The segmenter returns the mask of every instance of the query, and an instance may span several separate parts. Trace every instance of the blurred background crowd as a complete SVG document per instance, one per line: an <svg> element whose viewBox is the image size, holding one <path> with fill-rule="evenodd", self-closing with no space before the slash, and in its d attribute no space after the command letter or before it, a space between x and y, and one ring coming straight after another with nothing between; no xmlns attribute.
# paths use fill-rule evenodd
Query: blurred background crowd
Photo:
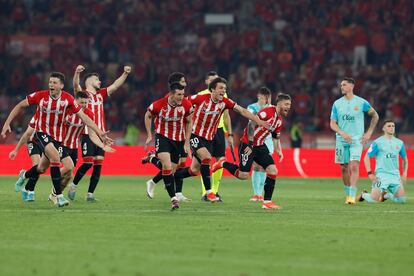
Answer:
<svg viewBox="0 0 414 276"><path fill-rule="evenodd" d="M181 71L187 75L188 95L204 89L204 74L213 69L229 81L229 96L244 107L255 101L258 88L265 85L273 91L285 91L293 96L293 110L287 121L287 129L300 120L304 133L329 133L329 121L331 106L334 100L340 97L339 83L342 77L351 76L357 81L356 94L366 98L378 112L381 118L390 117L396 119L398 131L406 133L414 131L414 49L414 22L413 18L414 0L368 0L364 1L330 0L313 1L307 0L263 0L247 1L229 0L223 1L189 0L162 1L150 0L70 0L0 0L0 122L3 123L12 106L31 92L47 88L48 75L52 71L62 71L67 77L66 91L72 89L71 81L76 65L85 64L88 72L99 72L104 85L108 85L120 75L124 64L132 64L133 70L126 84L105 103L108 129L125 133L128 125L136 133L143 129L143 116L148 105L167 92L166 78L172 71ZM231 14L234 18L233 24L206 24L205 14ZM31 114L27 113L15 121L15 126L25 127ZM245 120L233 120L234 128L240 132L245 125Z"/></svg>

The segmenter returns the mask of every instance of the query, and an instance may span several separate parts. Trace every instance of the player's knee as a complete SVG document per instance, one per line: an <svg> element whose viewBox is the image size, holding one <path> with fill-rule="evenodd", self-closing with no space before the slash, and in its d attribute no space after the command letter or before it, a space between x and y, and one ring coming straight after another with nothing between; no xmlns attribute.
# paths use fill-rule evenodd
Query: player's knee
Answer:
<svg viewBox="0 0 414 276"><path fill-rule="evenodd" d="M278 171L276 167L274 166L268 166L270 167L266 168L266 173L269 175L275 175L275 177L278 173Z"/></svg>
<svg viewBox="0 0 414 276"><path fill-rule="evenodd" d="M239 179L244 180L248 179L249 177L249 173L247 172L239 172L238 177Z"/></svg>

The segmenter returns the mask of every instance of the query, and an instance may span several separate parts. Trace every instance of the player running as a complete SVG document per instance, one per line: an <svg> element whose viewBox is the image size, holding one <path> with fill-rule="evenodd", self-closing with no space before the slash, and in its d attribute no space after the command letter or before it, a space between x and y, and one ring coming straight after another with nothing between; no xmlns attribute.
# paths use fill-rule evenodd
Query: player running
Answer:
<svg viewBox="0 0 414 276"><path fill-rule="evenodd" d="M263 195L266 176L266 171L254 161L253 166L252 179L253 195L250 201L255 202L260 201L258 202L263 202L264 198ZM269 89L265 87L261 87L258 92L257 97L258 99L256 103L250 104L247 108L250 112L256 115L262 109L269 106L271 103L271 93ZM274 147L271 133L266 138L264 142L268 149L271 156L274 152ZM254 132L254 126L251 124L249 124L249 130Z"/></svg>
<svg viewBox="0 0 414 276"><path fill-rule="evenodd" d="M212 81L209 85L210 94L198 95L194 95L189 98L195 109L193 117L193 126L190 141L190 145L193 155L191 166L179 170L174 174L178 178L185 178L196 175L201 172L208 200L212 202L217 201L217 197L211 188L210 172L212 145L212 141L217 129L220 117L225 109L233 109L245 117L256 122L257 124L267 126L267 124L244 108L238 105L230 99L224 97L227 87L227 83L225 79L218 77Z"/></svg>
<svg viewBox="0 0 414 276"><path fill-rule="evenodd" d="M212 166L212 172L220 168L224 168L237 178L244 180L248 179L253 162L255 162L266 170L266 178L264 188L264 200L262 206L263 209L280 209L281 207L272 202L272 197L276 181L277 171L273 158L270 154L268 147L264 144L266 137L270 134L272 135L274 146L279 157L279 162L282 162L283 156L280 140L280 136L282 125L282 119L288 115L291 107L291 98L289 94L280 93L277 95L276 106L271 105L259 111L258 116L263 122L267 122L271 128L266 128L260 125L256 125L253 132L249 131L249 125L244 131L239 148L239 165L224 161L219 161Z"/></svg>
<svg viewBox="0 0 414 276"><path fill-rule="evenodd" d="M69 188L69 192L75 197L76 193L76 189L78 184L88 170L93 166L92 174L90 178L90 182L87 195L87 200L92 203L96 200L93 194L96 188L100 178L103 160L104 160L104 150L93 143L89 137L88 132L88 128L86 127L81 137L81 143L83 163L78 169L75 175L74 179ZM131 70L131 66L124 66L124 71L121 76L106 88L101 88L101 83L98 73L92 73L85 75L85 87L84 91L88 94L89 100L87 108L91 110L95 117L94 121L101 131L106 132L104 110L104 101L123 85ZM75 72L73 80L74 90L75 96L78 91L82 91L80 84L80 73L84 71L85 67L81 65L78 65Z"/></svg>
<svg viewBox="0 0 414 276"><path fill-rule="evenodd" d="M395 122L392 120L385 120L383 126L384 135L376 139L371 145L364 158L364 163L369 177L372 182L372 188L371 193L364 191L358 197L358 201L365 201L371 203L375 203L383 200L383 193L384 195L384 199L390 199L394 202L399 203L406 203L406 198L403 184L406 184L408 169L408 160L404 143L403 141L395 137ZM376 164L375 173L372 173L371 169L370 158L375 158ZM399 165L399 156L401 157L403 166L402 177L400 176Z"/></svg>
<svg viewBox="0 0 414 276"><path fill-rule="evenodd" d="M156 154L162 165L162 175L164 183L172 204L172 210L179 209L179 200L176 195L174 180L174 172L179 161L183 147L185 152L189 152L189 141L191 133L192 121L191 116L193 111L191 102L184 98L184 87L179 83L172 83L169 87L170 91L168 97L164 97L154 102L149 106L145 116L145 125L147 133L146 145L148 145L152 139L151 126L151 121L154 117L155 131L155 144Z"/></svg>
<svg viewBox="0 0 414 276"><path fill-rule="evenodd" d="M151 151L141 160L142 164L151 163L155 165L160 171L151 179L146 182L146 191L148 198L153 199L155 194L154 192L156 183L157 183L163 179L162 172L162 163L156 155L155 157L155 152ZM174 72L169 75L168 80L168 86L178 82L181 86L186 87L187 85L184 73L178 72ZM192 200L188 198L182 193L183 185L183 181L180 177L174 180L175 186L176 196L180 202L190 201ZM185 152L183 146L180 149L180 157L178 162L177 169L185 167L188 154ZM171 92L168 92L165 97L169 97Z"/></svg>
<svg viewBox="0 0 414 276"><path fill-rule="evenodd" d="M357 184L359 177L359 165L363 146L370 138L379 118L377 113L366 100L354 94L353 90L355 85L355 80L351 78L345 77L341 82L341 91L344 96L335 101L332 108L330 120L330 126L332 130L336 132L335 163L341 164L342 177L344 185L344 189L346 194L346 204L355 204L355 200L357 192ZM371 116L371 121L368 129L364 134L364 112Z"/></svg>
<svg viewBox="0 0 414 276"><path fill-rule="evenodd" d="M7 132L11 132L10 124L21 110L30 105L37 105L39 110L39 117L36 124L34 137L39 146L42 148L43 155L39 165L34 166L28 171L22 170L16 183L16 190L20 191L24 183L26 178L33 178L44 172L50 164L50 171L53 184L57 197L57 205L60 207L70 204L64 197L61 190L61 173L59 168L61 158L64 158L66 153L62 149L62 143L65 136L65 131L64 120L68 113L77 113L80 118L90 127L95 131L104 142L108 141L106 134L99 129L95 124L80 108L75 102L73 97L68 93L62 90L64 86L65 79L63 73L54 72L50 74L49 83L49 90L44 90L35 92L29 95L15 106L9 115L5 122L1 133L3 137L6 137Z"/></svg>
<svg viewBox="0 0 414 276"><path fill-rule="evenodd" d="M232 148L233 144L233 136L231 124L231 119L227 108L220 117L219 123L217 127L217 131L213 138L212 143L212 150L211 154L215 159L217 161L225 157L226 141L225 137L227 136L228 143ZM222 202L222 198L218 193L219 186L222 178L223 171L221 168L212 174L212 190L216 195L218 202ZM212 80L218 77L217 72L211 71L207 73L205 80L206 89L197 93L198 95L209 94L211 93L208 87ZM203 178L201 176L202 196L203 194L202 201L208 201L206 192L204 188L203 182ZM227 92L223 96L227 98ZM228 131L226 136L225 131Z"/></svg>

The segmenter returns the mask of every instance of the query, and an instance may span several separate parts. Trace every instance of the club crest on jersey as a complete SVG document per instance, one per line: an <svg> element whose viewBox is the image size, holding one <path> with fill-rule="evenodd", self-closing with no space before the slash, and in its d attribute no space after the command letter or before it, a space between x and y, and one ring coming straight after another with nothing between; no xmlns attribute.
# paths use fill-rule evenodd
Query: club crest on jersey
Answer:
<svg viewBox="0 0 414 276"><path fill-rule="evenodd" d="M60 106L63 107L68 103L66 101L62 101L61 103L60 101ZM75 102L75 107L77 107L77 105Z"/></svg>
<svg viewBox="0 0 414 276"><path fill-rule="evenodd" d="M359 109L358 105L357 107L356 105L354 108L355 111L358 111Z"/></svg>

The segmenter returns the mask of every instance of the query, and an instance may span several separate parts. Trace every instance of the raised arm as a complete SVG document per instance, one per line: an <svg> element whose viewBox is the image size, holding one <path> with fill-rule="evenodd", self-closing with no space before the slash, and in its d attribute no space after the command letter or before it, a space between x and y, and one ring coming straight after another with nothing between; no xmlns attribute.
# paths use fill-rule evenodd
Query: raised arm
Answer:
<svg viewBox="0 0 414 276"><path fill-rule="evenodd" d="M110 95L114 92L121 86L123 85L127 77L131 71L131 67L129 66L124 66L124 71L121 76L112 83L107 89L108 95Z"/></svg>
<svg viewBox="0 0 414 276"><path fill-rule="evenodd" d="M371 115L371 120L370 125L368 129L361 139L361 143L365 143L370 139L373 132L379 120L379 116L377 112L371 107L368 111L367 113L370 117Z"/></svg>
<svg viewBox="0 0 414 276"><path fill-rule="evenodd" d="M250 120L254 121L257 125L262 126L268 127L269 125L264 121L260 120L258 116L253 114L246 109L236 104L233 109L237 112L241 114L243 116Z"/></svg>
<svg viewBox="0 0 414 276"><path fill-rule="evenodd" d="M85 69L86 68L82 65L78 65L75 70L75 72L73 78L73 85L74 93L75 97L76 95L79 91L82 91L82 89L80 85L80 73L84 71Z"/></svg>
<svg viewBox="0 0 414 276"><path fill-rule="evenodd" d="M10 125L13 120L22 110L28 106L29 106L27 99L23 99L25 100L20 101L12 110L6 120L4 124L1 132L1 136L4 138L6 138L8 132L12 132L11 131Z"/></svg>
<svg viewBox="0 0 414 276"><path fill-rule="evenodd" d="M24 133L19 140L16 146L9 154L9 158L12 160L14 160L17 155L18 152L22 145L27 143L31 135L33 134L34 130L32 127L28 126L28 127Z"/></svg>

